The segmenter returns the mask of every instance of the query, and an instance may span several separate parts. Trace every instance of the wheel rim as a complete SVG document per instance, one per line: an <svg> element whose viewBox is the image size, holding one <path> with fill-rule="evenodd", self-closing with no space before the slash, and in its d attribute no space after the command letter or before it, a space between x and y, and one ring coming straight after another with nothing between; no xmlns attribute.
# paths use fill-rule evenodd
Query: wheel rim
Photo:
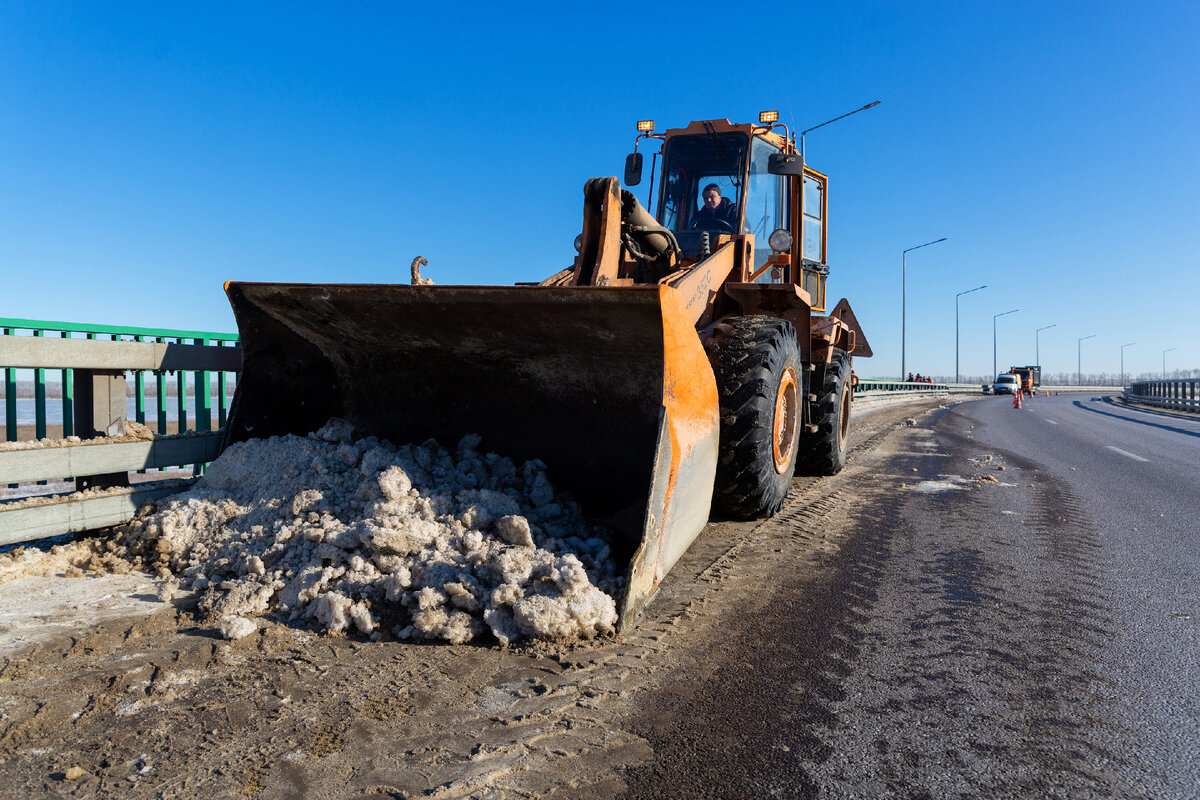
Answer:
<svg viewBox="0 0 1200 800"><path fill-rule="evenodd" d="M839 450L844 449L848 434L851 412L852 393L848 384L843 384L838 425L838 446Z"/></svg>
<svg viewBox="0 0 1200 800"><path fill-rule="evenodd" d="M793 458L798 419L798 393L795 371L788 366L781 377L777 394L773 424L773 457L775 469L778 474L784 474L788 469Z"/></svg>

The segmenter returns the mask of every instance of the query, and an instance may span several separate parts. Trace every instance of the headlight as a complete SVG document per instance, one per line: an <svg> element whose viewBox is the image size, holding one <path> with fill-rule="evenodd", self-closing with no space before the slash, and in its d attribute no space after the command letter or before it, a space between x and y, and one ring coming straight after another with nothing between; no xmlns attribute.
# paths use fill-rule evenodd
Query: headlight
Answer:
<svg viewBox="0 0 1200 800"><path fill-rule="evenodd" d="M785 229L777 229L770 234L768 240L768 244L771 249L778 253L783 253L788 251L793 243L792 235Z"/></svg>
<svg viewBox="0 0 1200 800"><path fill-rule="evenodd" d="M574 248L576 249L577 253L581 253L583 239L582 238L582 234L578 234L574 241Z"/></svg>

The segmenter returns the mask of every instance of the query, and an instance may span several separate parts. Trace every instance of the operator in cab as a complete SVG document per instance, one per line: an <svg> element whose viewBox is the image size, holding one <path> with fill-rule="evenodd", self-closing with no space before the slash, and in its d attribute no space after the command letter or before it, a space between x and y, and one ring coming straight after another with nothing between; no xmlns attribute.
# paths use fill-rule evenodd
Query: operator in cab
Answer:
<svg viewBox="0 0 1200 800"><path fill-rule="evenodd" d="M735 232L736 218L736 205L727 198L722 197L720 187L713 182L704 187L701 194L703 203L694 216L691 226L692 229L713 229L731 233Z"/></svg>

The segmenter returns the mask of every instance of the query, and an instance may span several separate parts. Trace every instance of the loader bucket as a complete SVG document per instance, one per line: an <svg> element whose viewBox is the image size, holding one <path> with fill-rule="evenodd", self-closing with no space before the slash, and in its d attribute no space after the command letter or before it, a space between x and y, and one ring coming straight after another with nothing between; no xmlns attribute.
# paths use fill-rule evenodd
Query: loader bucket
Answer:
<svg viewBox="0 0 1200 800"><path fill-rule="evenodd" d="M718 448L718 403L715 379L693 325L674 289L664 286L586 288L264 284L230 282L226 287L242 338L243 370L230 411L223 447L243 439L315 432L331 417L347 418L363 433L399 443L420 443L432 437L451 449L465 434L480 433L485 448L517 460L542 459L555 486L572 492L588 516L605 521L615 533L614 557L629 558L625 595L618 599L621 630L635 623L663 577L707 522Z"/></svg>

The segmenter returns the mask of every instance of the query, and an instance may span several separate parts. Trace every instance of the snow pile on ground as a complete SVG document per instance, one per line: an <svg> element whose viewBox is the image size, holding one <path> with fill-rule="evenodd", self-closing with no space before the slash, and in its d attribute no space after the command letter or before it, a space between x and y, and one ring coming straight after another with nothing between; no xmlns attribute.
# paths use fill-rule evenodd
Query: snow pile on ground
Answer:
<svg viewBox="0 0 1200 800"><path fill-rule="evenodd" d="M35 546L19 546L0 554L0 585L22 578L55 576L78 577L89 575L99 577L110 573L126 574L136 568L123 557L123 549L111 540L90 539L52 545L44 550Z"/></svg>
<svg viewBox="0 0 1200 800"><path fill-rule="evenodd" d="M388 629L400 637L466 642L489 629L502 644L525 636L543 639L589 638L613 631L617 618L613 597L621 580L605 541L586 525L575 504L557 499L539 460L518 466L508 458L478 452L479 437L466 436L452 454L433 442L397 447L371 436L354 442L350 423L333 419L315 434L246 441L230 447L190 491L167 499L129 524L118 538L145 553L150 564L174 575L183 588L202 590L201 608L215 617L227 638L240 638L257 628L249 618L276 611L331 632L355 630L375 638Z"/></svg>

